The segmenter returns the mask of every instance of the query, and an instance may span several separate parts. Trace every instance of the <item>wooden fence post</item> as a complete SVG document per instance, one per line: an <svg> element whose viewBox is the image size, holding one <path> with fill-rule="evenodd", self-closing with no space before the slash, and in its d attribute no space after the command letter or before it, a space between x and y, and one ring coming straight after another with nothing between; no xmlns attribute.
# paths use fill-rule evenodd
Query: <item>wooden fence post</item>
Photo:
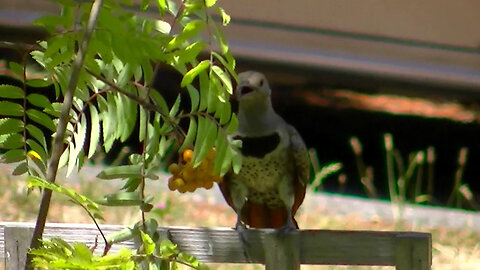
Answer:
<svg viewBox="0 0 480 270"><path fill-rule="evenodd" d="M415 235L404 235L406 234L397 236L395 243L395 258L396 270L431 270L431 239L420 238L416 239Z"/></svg>
<svg viewBox="0 0 480 270"><path fill-rule="evenodd" d="M300 248L300 235L298 231L293 232L289 233L281 234L276 231L265 232L264 246L265 258L265 270L300 270L300 256L299 252Z"/></svg>
<svg viewBox="0 0 480 270"><path fill-rule="evenodd" d="M5 227L4 235L5 239L5 262L6 270L16 270L25 268L26 252L29 248L31 239L33 235L33 228L23 227Z"/></svg>

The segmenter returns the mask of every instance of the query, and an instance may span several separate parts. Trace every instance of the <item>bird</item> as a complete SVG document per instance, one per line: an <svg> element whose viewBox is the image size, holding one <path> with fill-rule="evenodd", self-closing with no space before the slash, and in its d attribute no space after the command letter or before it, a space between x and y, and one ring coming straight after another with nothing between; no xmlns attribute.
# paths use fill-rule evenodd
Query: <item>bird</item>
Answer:
<svg viewBox="0 0 480 270"><path fill-rule="evenodd" d="M304 199L306 190L306 185L310 176L310 165L307 147L298 131L275 112L272 105L271 98L272 91L266 78L262 73L254 71L246 71L237 75L239 79L235 93L238 101L238 130L230 137L235 140L242 140L242 145L238 152L242 157L242 166L238 173L230 172L225 175L223 181L218 185L228 205L235 211L237 218L235 229L241 233L248 228L275 228L282 232L294 231L299 228L294 216Z"/></svg>

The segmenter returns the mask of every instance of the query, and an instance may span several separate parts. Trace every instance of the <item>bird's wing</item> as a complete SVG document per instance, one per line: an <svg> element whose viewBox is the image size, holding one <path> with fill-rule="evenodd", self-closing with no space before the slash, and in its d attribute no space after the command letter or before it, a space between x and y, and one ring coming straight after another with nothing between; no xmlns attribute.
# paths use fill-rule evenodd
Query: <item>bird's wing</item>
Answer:
<svg viewBox="0 0 480 270"><path fill-rule="evenodd" d="M310 163L308 155L308 151L306 146L301 136L298 132L293 126L289 125L288 127L288 131L290 139L290 147L291 155L293 159L295 171L294 187L295 195L295 199L294 204L292 208L292 215L294 215L299 207L303 202L305 195L306 190L306 186L309 180L310 176Z"/></svg>

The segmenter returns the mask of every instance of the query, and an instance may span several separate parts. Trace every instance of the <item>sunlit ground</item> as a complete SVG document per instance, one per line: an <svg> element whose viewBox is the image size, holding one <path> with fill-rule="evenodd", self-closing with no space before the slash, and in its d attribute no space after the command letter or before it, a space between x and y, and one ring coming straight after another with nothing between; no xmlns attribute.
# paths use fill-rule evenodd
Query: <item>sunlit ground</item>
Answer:
<svg viewBox="0 0 480 270"><path fill-rule="evenodd" d="M313 195L307 194L305 205L309 205L309 209L302 208L297 215L297 221L302 229L376 230L393 230L429 232L433 235L433 270L470 270L480 269L480 235L467 230L459 231L440 227L434 228L408 224L400 226L393 223L383 221L377 217L369 219L362 218L358 213L353 212L347 215L337 215L330 209L325 209L324 205L307 202L314 199ZM232 227L235 222L235 217L233 212L218 195L217 190L205 191L187 195L168 191L164 188L167 184L162 180L158 180L148 189L149 193L156 196L156 212L161 214L156 216L162 226L223 227ZM0 221L34 221L40 197L36 190L27 195L26 187L25 179L9 176L9 169L0 165L0 204L3 208L0 212ZM91 223L88 217L80 208L73 205L60 195L55 195L50 209L48 222ZM113 192L120 186L120 182L96 180L91 176L79 178L77 182L70 181L66 184L82 193L95 198ZM120 224L129 225L139 220L140 215L136 210L123 207L105 209L104 216L107 224ZM321 266L303 266L302 269L394 269L394 267ZM211 269L264 269L259 265L249 266L233 265L211 265Z"/></svg>

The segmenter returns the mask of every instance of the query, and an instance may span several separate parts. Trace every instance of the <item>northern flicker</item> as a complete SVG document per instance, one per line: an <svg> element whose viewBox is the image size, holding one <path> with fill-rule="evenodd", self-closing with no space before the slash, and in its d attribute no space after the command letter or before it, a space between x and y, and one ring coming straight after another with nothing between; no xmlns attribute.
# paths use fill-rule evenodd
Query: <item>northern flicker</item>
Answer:
<svg viewBox="0 0 480 270"><path fill-rule="evenodd" d="M224 197L229 205L234 209L237 215L236 230L244 231L246 225L252 228L279 228L289 230L297 229L298 225L294 218L295 213L304 200L307 182L309 178L309 160L307 150L302 138L295 128L287 123L274 111L271 101L271 90L265 76L258 72L248 71L239 74L239 81L236 91L239 107L237 115L239 122L237 133L232 137L242 141L241 153L243 157L242 166L238 174L230 173L225 176L223 182L219 185Z"/></svg>

